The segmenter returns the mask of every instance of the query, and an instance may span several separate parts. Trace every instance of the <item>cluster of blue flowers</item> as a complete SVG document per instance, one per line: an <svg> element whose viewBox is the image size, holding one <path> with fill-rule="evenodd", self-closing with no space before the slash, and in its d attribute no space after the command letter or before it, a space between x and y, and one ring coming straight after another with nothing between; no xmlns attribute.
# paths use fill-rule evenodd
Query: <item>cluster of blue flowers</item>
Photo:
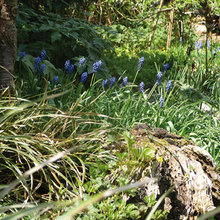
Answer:
<svg viewBox="0 0 220 220"><path fill-rule="evenodd" d="M45 69L45 64L41 62L45 61L44 60L46 56L46 51L44 50L42 50L41 55L36 58L35 59L34 68L34 72L37 72L41 74L42 75Z"/></svg>
<svg viewBox="0 0 220 220"><path fill-rule="evenodd" d="M43 49L40 55L41 56L39 56L35 58L34 67L34 72L38 72L39 74L43 75L44 69L45 71L46 65L43 63L41 63L45 60L46 56L46 50ZM19 61L23 60L26 55L26 52L24 51L22 52L20 52ZM53 81L55 86L57 83L58 85L59 78L58 76L55 76Z"/></svg>
<svg viewBox="0 0 220 220"><path fill-rule="evenodd" d="M46 51L42 49L41 55L35 58L34 68L34 72L39 72L37 73L43 74L43 73L45 69L45 65L46 64L42 63L46 57ZM161 82L162 77L169 68L169 64L167 63L163 66L163 70L157 74L157 78L156 83L158 86ZM104 88L108 85L111 89L113 87L116 81L116 77L111 77L108 84L108 79L104 79L102 82L103 89ZM74 66L75 65L71 64L70 60L66 60L65 64L64 65L64 69L68 74L72 74L74 70ZM103 64L101 60L97 61L93 65L92 73L97 73L102 65ZM84 84L88 76L88 72L84 72L81 74L81 78L80 82ZM138 64L137 71L141 70L142 67L144 62L144 57L140 57ZM78 66L80 68L85 64L86 60L83 56L79 61ZM125 87L128 82L128 78L127 76L123 78L121 85L121 87ZM139 84L140 90L143 94L145 91L144 87L145 87L144 81ZM168 81L166 88L166 92L167 91L172 87L172 81ZM59 77L56 75L53 80L54 85L57 85L59 81ZM26 55L25 51L20 53L20 57L19 60L22 60L25 56ZM161 95L160 100L160 107L162 108L164 101L163 97Z"/></svg>
<svg viewBox="0 0 220 220"><path fill-rule="evenodd" d="M82 73L81 78L81 82L84 83L85 83L86 80L88 76L88 74L89 73L86 72Z"/></svg>
<svg viewBox="0 0 220 220"><path fill-rule="evenodd" d="M93 64L93 68L92 72L95 73L99 72L98 71L102 65L102 61L100 60L98 61Z"/></svg>
<svg viewBox="0 0 220 220"><path fill-rule="evenodd" d="M70 75L72 74L74 69L74 65L70 63L70 60L67 60L64 65L64 68L66 72Z"/></svg>
<svg viewBox="0 0 220 220"><path fill-rule="evenodd" d="M25 56L26 54L25 50L24 52L20 52L20 54L19 61L21 61Z"/></svg>
<svg viewBox="0 0 220 220"><path fill-rule="evenodd" d="M169 64L167 63L165 64L164 64L162 72L161 71L157 74L156 85L159 85L161 82L162 77L166 72L169 68ZM145 91L144 86L145 86L144 82L141 82L139 85L140 90L143 94ZM166 92L168 92L172 86L172 82L171 80L169 81L168 82L166 86ZM164 99L162 95L161 96L159 100L160 104L160 107L162 108L164 103Z"/></svg>
<svg viewBox="0 0 220 220"><path fill-rule="evenodd" d="M139 60L137 70L140 70L142 68L144 60L144 57L141 57Z"/></svg>
<svg viewBox="0 0 220 220"><path fill-rule="evenodd" d="M195 49L197 49L199 51L202 47L202 41L197 41L199 42L195 42Z"/></svg>
<svg viewBox="0 0 220 220"><path fill-rule="evenodd" d="M160 108L162 108L164 103L164 99L162 95L159 100L160 102Z"/></svg>
<svg viewBox="0 0 220 220"><path fill-rule="evenodd" d="M145 92L144 87L145 86L144 82L142 82L139 84L140 90L143 94Z"/></svg>
<svg viewBox="0 0 220 220"><path fill-rule="evenodd" d="M123 87L125 87L128 81L128 77L126 77L128 76L124 77L121 85Z"/></svg>
<svg viewBox="0 0 220 220"><path fill-rule="evenodd" d="M81 58L78 65L80 66L78 67L82 67L84 64L86 60L84 57L82 58Z"/></svg>
<svg viewBox="0 0 220 220"><path fill-rule="evenodd" d="M106 79L102 81L102 86L105 88L107 85L108 80Z"/></svg>

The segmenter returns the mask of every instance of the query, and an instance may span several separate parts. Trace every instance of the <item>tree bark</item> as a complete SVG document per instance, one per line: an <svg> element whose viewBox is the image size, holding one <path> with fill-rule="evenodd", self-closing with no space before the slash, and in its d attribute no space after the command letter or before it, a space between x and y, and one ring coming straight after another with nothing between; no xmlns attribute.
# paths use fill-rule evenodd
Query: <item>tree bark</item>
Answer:
<svg viewBox="0 0 220 220"><path fill-rule="evenodd" d="M167 50L170 46L171 42L172 31L173 21L174 13L173 0L172 1L172 6L170 16L169 29L168 33L167 46Z"/></svg>
<svg viewBox="0 0 220 220"><path fill-rule="evenodd" d="M154 22L152 31L150 36L149 39L148 45L151 46L151 45L154 35L156 28L159 18L160 13L159 13L161 10L163 4L163 0L160 0L160 3L159 8L156 13L157 13L157 16Z"/></svg>
<svg viewBox="0 0 220 220"><path fill-rule="evenodd" d="M0 89L5 88L11 85L12 85L13 79L14 65L16 57L17 49L17 38L16 21L16 17L18 5L18 1L16 0L0 0Z"/></svg>

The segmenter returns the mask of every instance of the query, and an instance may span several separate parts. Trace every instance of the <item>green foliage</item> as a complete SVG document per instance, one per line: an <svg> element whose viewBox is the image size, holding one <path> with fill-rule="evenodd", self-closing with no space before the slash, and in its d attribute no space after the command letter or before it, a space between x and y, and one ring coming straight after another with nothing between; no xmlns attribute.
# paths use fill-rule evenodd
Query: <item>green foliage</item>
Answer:
<svg viewBox="0 0 220 220"><path fill-rule="evenodd" d="M25 51L30 54L34 56L38 56L43 49L46 49L48 58L54 65L58 67L62 67L67 59L71 59L74 64L78 62L79 58L83 56L87 59L87 65L92 66L93 63L101 58L103 54L103 51L111 49L110 45L99 36L94 29L94 27L85 22L81 20L71 18L65 19L58 15L51 13L47 15L41 14L36 13L34 10L21 5L17 18L18 35L19 51ZM105 65L103 65L103 73L105 77L107 73L107 69Z"/></svg>
<svg viewBox="0 0 220 220"><path fill-rule="evenodd" d="M59 219L74 213L76 219L141 219L146 217L154 219L169 219L169 212L157 209L163 198L157 198L152 194L139 201L136 188L125 190L106 196L105 190L126 186L132 181L133 175L144 170L155 161L155 150L149 142L138 147L134 137L128 132L132 127L141 123L148 123L152 128L159 127L187 138L209 151L216 162L220 163L219 112L220 95L219 76L219 53L216 48L220 45L211 41L211 47L208 51L208 73L206 72L204 47L199 51L194 49L195 36L187 26L191 21L187 16L182 14L188 7L196 12L200 6L200 1L190 0L184 2L177 0L174 6L176 11L172 46L169 50L165 50L167 36L168 14L161 14L153 42L153 47L146 48L155 15L152 15L158 5L151 1L134 0L116 1L67 1L47 0L28 1L22 0L20 4L17 20L19 51L26 51L27 55L22 60L18 58L16 64L16 87L14 96L10 91L5 91L1 94L0 107L0 164L1 193L8 189L7 194L1 198L0 218ZM35 57L39 56L43 48L47 51L47 57L39 64L45 64L45 69L42 74L35 70ZM155 84L157 75L167 61L170 67L163 75L160 85ZM109 79L111 75L117 77L113 87L102 87L102 79ZM68 75L63 66L68 58L75 67L72 75ZM92 73L92 64L101 58L103 65L96 75ZM175 22L184 21L185 29L182 34L183 42L179 43L180 30ZM96 26L79 19L69 17L77 15L101 26ZM143 56L145 59L142 68L137 72L138 59ZM81 75L85 70L90 74L84 83L80 82ZM35 166L43 166L36 171L26 176L26 171ZM86 57L86 63L79 69L78 62L81 57ZM128 76L128 84L123 88L121 84L123 76ZM142 80L145 84L145 92L141 93L138 85ZM172 88L166 92L167 80L172 80ZM160 107L159 97L164 97L164 106ZM59 82L55 85L54 76L59 76ZM102 27L101 23L114 25ZM51 158L55 157L64 154L51 162ZM110 44L114 46L114 54L111 50ZM202 109L205 103L209 110ZM207 1L211 6L214 1ZM9 184L15 180L16 185Z"/></svg>

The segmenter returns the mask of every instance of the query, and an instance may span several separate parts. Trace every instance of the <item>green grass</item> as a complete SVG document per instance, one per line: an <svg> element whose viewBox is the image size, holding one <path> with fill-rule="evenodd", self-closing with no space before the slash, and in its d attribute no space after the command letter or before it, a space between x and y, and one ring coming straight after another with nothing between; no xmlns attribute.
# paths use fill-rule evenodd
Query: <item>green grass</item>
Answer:
<svg viewBox="0 0 220 220"><path fill-rule="evenodd" d="M96 80L90 74L85 83L80 83L81 72L78 68L74 75L68 75L62 69L58 69L49 61L44 61L47 66L47 71L41 75L34 73L34 58L30 55L17 63L19 75L13 94L8 89L1 94L0 107L0 189L0 219L45 219L49 218L64 219L74 215L76 219L138 219L150 213L149 218L154 214L154 219L166 218L168 213L157 208L163 198L145 197L142 203L135 202L136 190L143 182L131 183L131 177L137 170L146 168L155 158L155 152L150 148L143 148L137 149L133 147L134 139L129 132L132 127L141 123L147 123L153 128L160 127L194 141L197 145L207 150L219 165L220 159L219 145L220 141L219 132L219 105L220 101L218 65L219 59L219 53L214 56L209 50L209 74L206 76L204 61L204 50L199 54L194 48L190 56L186 56L186 47L179 45L167 51L149 50L135 53L131 50L123 53L123 48L118 48L117 55L113 61L112 54L105 55L106 64L113 66L109 75L116 76L116 82L112 88L102 86L102 68ZM160 85L155 84L158 71L162 69L165 62L169 62L170 68L163 76ZM137 64L139 56L144 56L145 60L142 69L137 72ZM123 76L128 76L128 84L123 88L121 84ZM145 93L140 92L139 85L142 80L145 84ZM172 80L172 88L166 92L166 87L168 80ZM59 75L59 83L54 86L53 79L55 75ZM207 112L200 107L205 104L211 109ZM159 99L163 95L164 103L161 109ZM90 83L91 77L95 81Z"/></svg>

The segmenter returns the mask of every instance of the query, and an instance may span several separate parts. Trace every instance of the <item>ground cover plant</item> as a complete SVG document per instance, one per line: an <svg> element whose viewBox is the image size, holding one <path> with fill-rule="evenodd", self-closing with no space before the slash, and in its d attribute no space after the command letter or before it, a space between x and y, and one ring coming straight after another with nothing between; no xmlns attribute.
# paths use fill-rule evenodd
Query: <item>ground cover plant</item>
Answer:
<svg viewBox="0 0 220 220"><path fill-rule="evenodd" d="M51 15L44 14L40 16L26 5L35 3L23 1L18 19L19 43L16 65L16 76L14 88L1 91L0 109L1 113L0 122L0 174L1 184L0 201L1 205L0 214L1 219L141 219L168 219L169 213L158 206L163 198L157 198L153 195L144 197L142 201L138 200L138 188L143 182L132 182L132 174L164 159L156 157L155 149L150 146L138 149L134 148L135 139L130 133L131 128L139 124L147 124L153 128L162 128L191 140L210 153L219 167L220 154L219 149L219 106L220 100L219 71L220 59L219 42L211 42L201 45L201 41L197 41L195 35L187 41L183 38L175 37L175 45L168 50L159 36L155 36L154 46L146 48L142 33L150 33L143 22L133 29L127 29L130 33L126 40L122 32L133 23L126 20L112 27L94 26L73 18L65 20L63 16L54 16L54 6L59 13L59 2L51 3ZM126 1L123 6L125 15L129 14L135 17L142 8L138 1ZM40 3L46 8L50 8L50 3ZM104 1L100 7L108 6L109 1ZM93 22L97 20L95 15L90 17ZM101 20L110 21L99 14ZM126 5L133 9L127 12ZM29 22L34 16L35 22ZM140 13L141 18L147 15ZM48 25L42 25L46 20ZM114 10L118 9L114 4ZM149 176L148 170L145 176Z"/></svg>

